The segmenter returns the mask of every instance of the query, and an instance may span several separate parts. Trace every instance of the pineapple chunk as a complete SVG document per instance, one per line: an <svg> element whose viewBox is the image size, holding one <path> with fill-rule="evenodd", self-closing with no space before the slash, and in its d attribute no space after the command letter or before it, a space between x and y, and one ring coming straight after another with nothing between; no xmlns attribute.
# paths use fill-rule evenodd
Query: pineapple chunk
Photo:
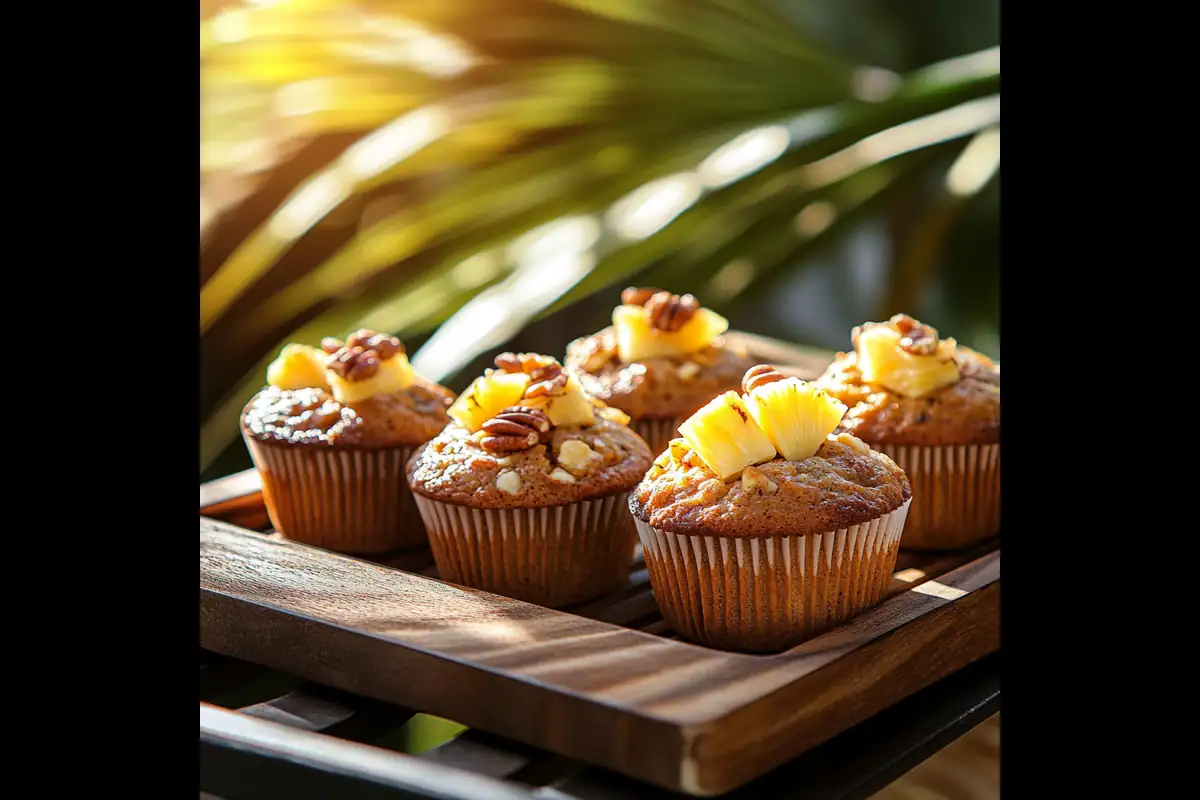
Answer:
<svg viewBox="0 0 1200 800"><path fill-rule="evenodd" d="M596 406L577 381L572 376L566 383L564 394L552 397L548 396L523 399L522 405L542 409L555 427L570 426L589 426L595 423Z"/></svg>
<svg viewBox="0 0 1200 800"><path fill-rule="evenodd" d="M529 376L524 373L513 373L494 372L476 379L467 389L450 407L446 413L470 432L479 432L483 424L505 408L520 404L521 398L529 382Z"/></svg>
<svg viewBox="0 0 1200 800"><path fill-rule="evenodd" d="M392 357L380 362L377 373L369 379L357 381L348 381L330 370L325 373L334 396L341 404L351 404L363 401L375 395L392 393L408 388L414 383L415 375L406 355L402 353L396 353Z"/></svg>
<svg viewBox="0 0 1200 800"><path fill-rule="evenodd" d="M281 351L278 357L267 368L267 384L286 390L310 388L329 389L325 374L324 363L325 354L319 349L306 345L288 344Z"/></svg>
<svg viewBox="0 0 1200 800"><path fill-rule="evenodd" d="M619 356L627 363L649 358L692 354L704 349L729 328L729 323L725 318L705 308L698 309L690 320L677 331L667 332L651 327L648 310L640 306L622 305L614 309L613 322Z"/></svg>
<svg viewBox="0 0 1200 800"><path fill-rule="evenodd" d="M722 479L738 474L747 466L764 462L775 457L776 451L770 440L750 414L738 393L731 390L715 398L679 426L679 432L705 464Z"/></svg>
<svg viewBox="0 0 1200 800"><path fill-rule="evenodd" d="M907 397L916 398L958 381L961 374L954 360L956 344L952 338L938 342L937 352L931 355L913 355L899 348L901 335L891 327L884 325L865 326L857 338L857 361L864 382L877 384Z"/></svg>
<svg viewBox="0 0 1200 800"><path fill-rule="evenodd" d="M798 462L813 456L826 438L837 426L847 410L847 406L813 385L795 377L758 386L746 398L746 405L760 427L781 455L789 461Z"/></svg>

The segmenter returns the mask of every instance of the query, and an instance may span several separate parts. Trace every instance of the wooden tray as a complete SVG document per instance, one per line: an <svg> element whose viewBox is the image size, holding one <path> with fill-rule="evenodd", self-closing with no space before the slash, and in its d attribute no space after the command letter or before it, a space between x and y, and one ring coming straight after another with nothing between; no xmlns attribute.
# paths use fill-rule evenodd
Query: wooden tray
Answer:
<svg viewBox="0 0 1200 800"><path fill-rule="evenodd" d="M429 550L402 553L377 563L331 553L262 533L268 524L255 471L248 471L200 487L200 644L205 649L283 671L329 687L423 711L671 789L697 795L719 794L745 783L999 648L999 540L957 554L901 554L887 600L844 625L780 655L747 655L714 650L681 640L662 622L639 551L628 583L621 589L568 610L553 610L438 581ZM801 375L820 367L809 363L795 370Z"/></svg>

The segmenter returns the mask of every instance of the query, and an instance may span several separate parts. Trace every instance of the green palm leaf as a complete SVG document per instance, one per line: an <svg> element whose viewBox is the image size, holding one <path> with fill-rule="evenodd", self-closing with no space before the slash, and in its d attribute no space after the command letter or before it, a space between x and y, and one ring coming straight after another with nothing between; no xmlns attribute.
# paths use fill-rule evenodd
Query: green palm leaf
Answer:
<svg viewBox="0 0 1200 800"><path fill-rule="evenodd" d="M359 137L334 162L310 175L296 175L291 193L251 231L200 287L202 345L220 349L238 369L208 376L222 390L201 418L201 469L237 439L237 411L260 384L266 363L284 340L311 342L367 325L411 338L440 328L413 359L432 379L444 379L530 322L639 274L658 283L690 286L718 308L840 234L928 166L933 156L998 122L999 49L939 63L900 77L829 54L765 0L492 0L437 4L400 0L371 0L349 15L339 2L295 1L218 13L201 22L203 113L202 173L254 187L254 160L237 156L259 137L316 138L349 133ZM323 223L365 204L382 210L360 223L349 240L304 261ZM237 207L254 208L254 188L245 189ZM232 211L202 221L206 236ZM229 314L255 297L253 314Z"/></svg>

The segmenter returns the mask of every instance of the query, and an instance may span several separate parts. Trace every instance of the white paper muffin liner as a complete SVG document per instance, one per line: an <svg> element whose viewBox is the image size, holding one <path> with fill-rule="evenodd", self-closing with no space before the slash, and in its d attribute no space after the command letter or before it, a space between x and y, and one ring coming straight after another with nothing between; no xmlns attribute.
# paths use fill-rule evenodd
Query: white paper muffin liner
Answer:
<svg viewBox="0 0 1200 800"><path fill-rule="evenodd" d="M652 455L656 456L664 452L671 440L679 437L678 426L686 421L687 417L678 417L665 419L632 419L629 427L646 441L650 448Z"/></svg>
<svg viewBox="0 0 1200 800"><path fill-rule="evenodd" d="M405 465L415 448L348 449L264 444L252 437L243 437L262 479L264 498L273 527L286 538L344 553L370 555L425 545L425 529L406 482Z"/></svg>
<svg viewBox="0 0 1200 800"><path fill-rule="evenodd" d="M1000 445L906 446L868 443L874 449L891 457L907 474L913 490L912 506L901 543L902 549L937 550L962 548L991 537L1000 531Z"/></svg>
<svg viewBox="0 0 1200 800"><path fill-rule="evenodd" d="M654 592L665 621L684 637L709 646L742 651L776 651L789 648L830 628L877 604L890 583L910 502L869 522L828 533L757 538L679 534L661 530L634 518Z"/></svg>
<svg viewBox="0 0 1200 800"><path fill-rule="evenodd" d="M549 607L561 607L600 595L628 579L637 537L628 506L628 491L594 499L579 501L567 505L533 508L479 509L437 501L415 493L415 500L424 521L440 577L445 580Z"/></svg>

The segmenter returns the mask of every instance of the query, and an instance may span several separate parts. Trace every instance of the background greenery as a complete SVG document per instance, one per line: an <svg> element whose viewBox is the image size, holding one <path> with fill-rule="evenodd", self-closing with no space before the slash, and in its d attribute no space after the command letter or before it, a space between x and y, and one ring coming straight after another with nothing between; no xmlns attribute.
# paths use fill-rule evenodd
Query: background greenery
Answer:
<svg viewBox="0 0 1200 800"><path fill-rule="evenodd" d="M904 310L999 359L999 9L996 0L288 0L242 3L201 2L200 465L202 479L250 466L236 428L238 409L261 384L266 364L285 340L315 342L365 325L401 335L424 374L458 389L503 345L561 355L568 340L606 325L620 288L634 282L693 292L738 328L829 348L846 347L851 325Z"/></svg>

